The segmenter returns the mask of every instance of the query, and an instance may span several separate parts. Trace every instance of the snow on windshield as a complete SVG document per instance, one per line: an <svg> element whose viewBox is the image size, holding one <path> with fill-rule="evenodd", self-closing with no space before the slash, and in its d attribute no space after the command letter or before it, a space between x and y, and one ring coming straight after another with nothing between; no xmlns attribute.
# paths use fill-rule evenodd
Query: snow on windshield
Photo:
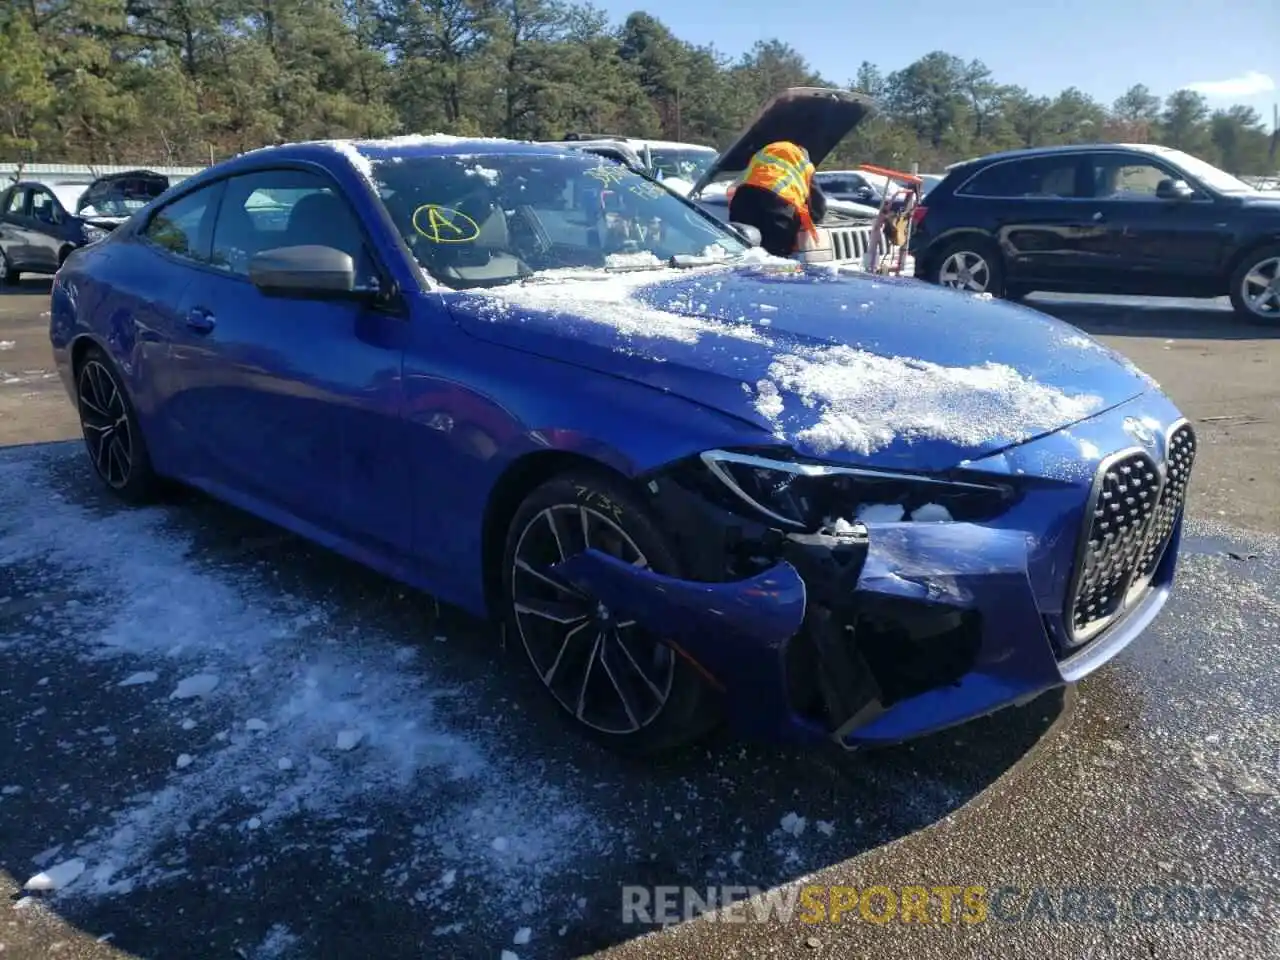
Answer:
<svg viewBox="0 0 1280 960"><path fill-rule="evenodd" d="M818 415L817 422L798 431L792 439L806 444L821 454L842 450L864 455L892 444L897 437L943 439L972 446L997 438L1022 439L1031 431L1050 430L1089 416L1100 409L1104 401L1095 395L1072 396L1022 375L1009 366L990 362L975 367L951 367L903 357L884 357L845 345L787 352L775 357L766 379L757 384L756 410L782 433L788 393Z"/></svg>

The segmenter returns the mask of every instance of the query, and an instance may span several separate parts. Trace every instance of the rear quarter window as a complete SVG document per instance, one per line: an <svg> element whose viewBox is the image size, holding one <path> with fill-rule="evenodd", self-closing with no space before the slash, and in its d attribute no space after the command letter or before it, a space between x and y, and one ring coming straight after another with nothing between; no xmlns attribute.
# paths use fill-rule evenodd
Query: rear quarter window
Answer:
<svg viewBox="0 0 1280 960"><path fill-rule="evenodd" d="M999 161L981 170L970 178L955 192L959 196L994 198L1069 198L1077 196L1077 175L1081 160L1080 155L1051 155L1017 160Z"/></svg>

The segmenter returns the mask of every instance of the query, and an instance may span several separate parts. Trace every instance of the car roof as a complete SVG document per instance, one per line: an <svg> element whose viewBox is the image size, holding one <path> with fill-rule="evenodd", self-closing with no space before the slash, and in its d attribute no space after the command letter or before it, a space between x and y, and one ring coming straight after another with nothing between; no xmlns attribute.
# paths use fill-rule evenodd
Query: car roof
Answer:
<svg viewBox="0 0 1280 960"><path fill-rule="evenodd" d="M190 179L190 183L228 174L240 169L253 169L268 164L284 161L329 163L338 155L342 155L360 171L367 174L369 160L396 156L405 157L463 156L504 154L513 155L579 157L581 152L561 145L499 138L471 138L434 134L430 135L408 135L378 139L323 140L298 142L268 146L248 151L205 170Z"/></svg>
<svg viewBox="0 0 1280 960"><path fill-rule="evenodd" d="M500 138L471 138L435 134L431 135L409 135L378 139L322 140L286 144L261 148L239 155L235 160L246 158L297 159L314 159L318 153L335 152L349 155L352 150L365 155L445 156L479 154L508 154L575 156L573 151L561 145Z"/></svg>
<svg viewBox="0 0 1280 960"><path fill-rule="evenodd" d="M1097 142L1023 148L1005 151L971 158L951 164L946 167L947 172L979 164L984 164L1011 159L1029 158L1092 150L1120 149L1153 154L1163 154L1173 152L1171 148L1152 144L1110 143Z"/></svg>
<svg viewBox="0 0 1280 960"><path fill-rule="evenodd" d="M408 135L379 139L320 140L288 143L257 148L220 162L177 184L183 194L210 181L282 162L307 162L331 165L340 157L366 177L370 176L369 161L389 157L478 156L496 154L559 157L582 157L582 152L559 145L497 138L471 138L435 134L431 135Z"/></svg>
<svg viewBox="0 0 1280 960"><path fill-rule="evenodd" d="M49 188L57 186L86 186L91 182L87 180L42 180L25 179L6 184L0 184L0 192L6 191L12 187L32 187Z"/></svg>

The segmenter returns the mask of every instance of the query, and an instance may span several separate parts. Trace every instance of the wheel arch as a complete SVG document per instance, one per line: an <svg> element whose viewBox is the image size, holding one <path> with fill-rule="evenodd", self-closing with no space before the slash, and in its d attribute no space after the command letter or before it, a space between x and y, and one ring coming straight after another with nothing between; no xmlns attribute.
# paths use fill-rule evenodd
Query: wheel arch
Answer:
<svg viewBox="0 0 1280 960"><path fill-rule="evenodd" d="M930 277L938 266L941 256L959 240L970 238L976 245L980 245L1000 256L1003 262L1004 255L999 241L983 229L971 227L957 227L942 234L930 243L923 259L926 275Z"/></svg>
<svg viewBox="0 0 1280 960"><path fill-rule="evenodd" d="M554 477L575 470L595 472L630 485L633 478L604 460L575 451L543 449L527 453L509 463L492 486L483 515L481 533L481 567L484 603L491 614L497 611L502 589L502 560L509 526L521 504L531 491Z"/></svg>
<svg viewBox="0 0 1280 960"><path fill-rule="evenodd" d="M109 348L90 333L80 333L73 338L69 346L69 353L72 376L78 378L80 367L88 351L95 346L105 353L112 362L116 362Z"/></svg>
<svg viewBox="0 0 1280 960"><path fill-rule="evenodd" d="M1243 244L1237 252L1228 260L1226 269L1221 279L1224 288L1229 287L1231 280L1236 272L1251 255L1269 246L1280 245L1280 230L1269 235L1258 236Z"/></svg>

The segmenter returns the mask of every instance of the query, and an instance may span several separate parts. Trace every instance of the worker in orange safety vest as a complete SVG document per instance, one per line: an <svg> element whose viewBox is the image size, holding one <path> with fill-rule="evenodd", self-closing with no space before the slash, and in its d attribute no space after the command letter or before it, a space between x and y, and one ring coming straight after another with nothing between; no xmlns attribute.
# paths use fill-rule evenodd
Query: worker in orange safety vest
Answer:
<svg viewBox="0 0 1280 960"><path fill-rule="evenodd" d="M826 199L813 179L815 169L805 149L790 141L777 141L764 147L752 157L745 175L730 196L729 213L731 221L750 225L760 230L763 248L772 255L786 257L817 244L818 236L815 224L821 221L826 211Z"/></svg>

